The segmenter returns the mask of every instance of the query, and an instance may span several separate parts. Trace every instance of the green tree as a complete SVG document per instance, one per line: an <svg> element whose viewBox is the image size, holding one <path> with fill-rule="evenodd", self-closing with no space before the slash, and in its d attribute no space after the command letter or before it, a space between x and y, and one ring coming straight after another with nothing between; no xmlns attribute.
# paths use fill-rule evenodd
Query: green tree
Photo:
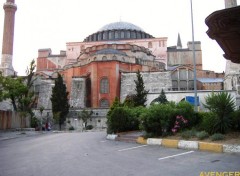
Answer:
<svg viewBox="0 0 240 176"><path fill-rule="evenodd" d="M168 101L165 94L164 90L162 88L160 95L154 100L153 100L151 104L158 103L162 103L163 104L168 103Z"/></svg>
<svg viewBox="0 0 240 176"><path fill-rule="evenodd" d="M213 128L214 132L226 133L228 129L230 129L232 125L231 113L234 112L235 107L235 103L233 99L229 93L227 92L221 92L219 93L213 93L209 95L205 98L206 103L204 104L205 108L209 109L209 110L217 115L217 119L216 120Z"/></svg>
<svg viewBox="0 0 240 176"><path fill-rule="evenodd" d="M142 76L139 70L138 69L137 76L137 80L134 80L136 88L135 86L135 88L136 94L133 99L134 99L134 106L146 106L145 104L147 100L147 95L149 91L146 91L145 88Z"/></svg>
<svg viewBox="0 0 240 176"><path fill-rule="evenodd" d="M29 67L26 70L26 75L27 75L24 79L24 83L26 87L26 90L19 100L19 104L18 107L20 111L26 112L30 114L32 114L32 106L36 99L35 95L34 94L33 85L36 78L34 78L34 71L36 67L35 61L33 60L32 60Z"/></svg>
<svg viewBox="0 0 240 176"><path fill-rule="evenodd" d="M29 68L27 68L26 72L27 76L25 77L4 77L1 73L0 76L0 90L1 88L0 98L1 102L3 100L10 99L11 102L15 111L31 113L32 111L31 112L32 105L35 100L34 93L32 88L34 80L36 79L33 79L35 67L36 67L35 62L36 61L32 60Z"/></svg>
<svg viewBox="0 0 240 176"><path fill-rule="evenodd" d="M10 99L11 102L13 106L14 111L18 111L18 102L21 102L23 97L27 91L27 87L24 83L22 78L20 77L15 78L11 77L3 77L1 74L1 86L2 90L1 95L2 93L2 98L0 99L5 100Z"/></svg>
<svg viewBox="0 0 240 176"><path fill-rule="evenodd" d="M68 92L66 90L66 86L63 82L63 80L62 76L58 73L58 76L56 80L55 81L55 85L52 89L52 94L51 98L52 106L52 110L53 114L58 114L59 112L59 115L54 116L58 122L60 131L61 129L61 127L64 122L65 122L67 114L68 114L69 110L68 96Z"/></svg>
<svg viewBox="0 0 240 176"><path fill-rule="evenodd" d="M91 118L92 113L93 115L93 111L88 111L84 109L83 110L83 111L78 114L78 118L81 119L82 119L84 125L84 129L88 128L87 127L87 124L88 120L92 119Z"/></svg>

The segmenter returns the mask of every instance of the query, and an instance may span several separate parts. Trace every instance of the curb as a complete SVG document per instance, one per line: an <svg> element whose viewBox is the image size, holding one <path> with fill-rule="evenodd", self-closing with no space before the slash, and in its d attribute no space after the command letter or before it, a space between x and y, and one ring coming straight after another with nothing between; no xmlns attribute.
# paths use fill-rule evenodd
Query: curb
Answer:
<svg viewBox="0 0 240 176"><path fill-rule="evenodd" d="M221 153L223 153L223 146L222 144L212 143L203 142L199 142L199 150L206 151Z"/></svg>
<svg viewBox="0 0 240 176"><path fill-rule="evenodd" d="M221 153L240 153L240 145L223 144L213 143L203 142L195 141L177 140L169 139L151 138L145 139L142 137L138 137L137 142L137 143L142 144L153 145L157 145L172 148L186 149L195 150L212 152Z"/></svg>
<svg viewBox="0 0 240 176"><path fill-rule="evenodd" d="M240 153L240 145L225 144L213 143L204 142L194 141L178 140L168 139L154 138L150 138L146 139L142 137L138 137L137 139L137 143L147 145L157 145L172 148L186 149L195 150L212 152L219 153ZM109 140L115 140L118 135L110 134L108 134L106 138Z"/></svg>

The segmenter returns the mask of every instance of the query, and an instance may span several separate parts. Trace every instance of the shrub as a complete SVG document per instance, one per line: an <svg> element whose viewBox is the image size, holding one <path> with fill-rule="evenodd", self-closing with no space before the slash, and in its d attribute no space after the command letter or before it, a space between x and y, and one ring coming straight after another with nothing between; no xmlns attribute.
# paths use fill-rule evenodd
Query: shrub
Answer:
<svg viewBox="0 0 240 176"><path fill-rule="evenodd" d="M151 106L145 111L145 112L141 114L141 122L140 126L142 130L143 130L147 133L151 133L154 136L159 136L166 135L170 133L172 133L172 131L171 131L175 123L176 117L176 109L174 104L156 104Z"/></svg>
<svg viewBox="0 0 240 176"><path fill-rule="evenodd" d="M117 107L113 109L110 115L107 116L108 132L109 133L115 133L122 132L127 130L128 117L129 115L125 108L123 107Z"/></svg>
<svg viewBox="0 0 240 176"><path fill-rule="evenodd" d="M93 129L93 126L91 125L87 125L86 128L86 130L90 130Z"/></svg>
<svg viewBox="0 0 240 176"><path fill-rule="evenodd" d="M32 117L31 120L31 127L33 128L37 128L39 123L41 122L35 117Z"/></svg>
<svg viewBox="0 0 240 176"><path fill-rule="evenodd" d="M187 120L182 116L178 116L180 115L176 116L176 120L175 121L173 129L172 127L172 132L175 133L183 129L184 129L185 126L187 126L188 120Z"/></svg>
<svg viewBox="0 0 240 176"><path fill-rule="evenodd" d="M217 120L217 115L215 113L209 112L199 112L198 115L201 120L200 124L199 125L198 129L201 130L208 132L209 134L213 134L215 132L214 127L215 124Z"/></svg>
<svg viewBox="0 0 240 176"><path fill-rule="evenodd" d="M146 108L141 106L137 106L139 107L131 108L125 107L127 110L129 115L128 118L127 128L129 131L134 130L139 130L140 120L140 118L141 114L145 112L146 110Z"/></svg>
<svg viewBox="0 0 240 176"><path fill-rule="evenodd" d="M196 133L196 137L201 140L205 139L209 137L209 135L206 131L203 131Z"/></svg>
<svg viewBox="0 0 240 176"><path fill-rule="evenodd" d="M162 134L162 128L161 121L160 117L155 114L156 113L151 112L151 110L149 110L147 111L142 114L141 115L141 119L142 119L140 128L146 132L147 134L145 135L151 134L151 136L161 136Z"/></svg>
<svg viewBox="0 0 240 176"><path fill-rule="evenodd" d="M74 128L75 127L71 126L69 128L70 131L74 130Z"/></svg>
<svg viewBox="0 0 240 176"><path fill-rule="evenodd" d="M238 110L234 112L231 114L231 116L233 120L233 129L239 131L240 131L240 110Z"/></svg>
<svg viewBox="0 0 240 176"><path fill-rule="evenodd" d="M198 118L196 113L194 111L194 107L189 103L185 101L183 101L179 102L176 106L177 110L178 110L178 114L183 116L187 121L188 119L188 126L186 127L192 127L196 126L199 122L199 118Z"/></svg>
<svg viewBox="0 0 240 176"><path fill-rule="evenodd" d="M216 133L211 136L210 137L212 141L223 140L224 139L224 135L220 133Z"/></svg>
<svg viewBox="0 0 240 176"><path fill-rule="evenodd" d="M189 139L196 136L196 130L192 129L193 130L188 130L184 131L181 133L181 137L184 139Z"/></svg>
<svg viewBox="0 0 240 176"><path fill-rule="evenodd" d="M205 107L217 115L217 118L214 125L214 132L226 133L232 126L230 115L234 110L235 106L234 100L233 99L229 93L225 92L220 92L222 93L213 93L205 98L206 102L206 104L204 104Z"/></svg>

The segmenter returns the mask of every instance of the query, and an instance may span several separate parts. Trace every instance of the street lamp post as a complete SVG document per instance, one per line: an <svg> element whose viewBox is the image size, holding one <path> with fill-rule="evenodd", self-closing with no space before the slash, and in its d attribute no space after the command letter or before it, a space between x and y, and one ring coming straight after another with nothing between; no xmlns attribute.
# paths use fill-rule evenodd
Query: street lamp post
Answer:
<svg viewBox="0 0 240 176"><path fill-rule="evenodd" d="M194 73L194 109L196 113L198 111L197 104L197 88L196 73L196 65L195 50L194 35L194 31L193 16L192 1L193 0L190 0L191 8L191 16L192 32L192 43L193 57Z"/></svg>

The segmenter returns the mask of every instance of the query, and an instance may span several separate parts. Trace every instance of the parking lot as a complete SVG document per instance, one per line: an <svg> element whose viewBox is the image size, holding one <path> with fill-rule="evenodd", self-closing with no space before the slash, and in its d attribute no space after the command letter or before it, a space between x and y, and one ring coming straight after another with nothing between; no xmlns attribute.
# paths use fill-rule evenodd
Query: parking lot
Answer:
<svg viewBox="0 0 240 176"><path fill-rule="evenodd" d="M7 176L22 175L26 176L38 175L45 176L49 175L64 176L70 175L92 176L96 175L101 176L139 176L184 175L182 176L204 175L217 173L239 173L240 169L240 154L234 154L202 152L198 151L167 148L159 146L152 146L106 140L106 132L86 132L84 133L48 133L43 135L24 137L0 141L0 176Z"/></svg>

